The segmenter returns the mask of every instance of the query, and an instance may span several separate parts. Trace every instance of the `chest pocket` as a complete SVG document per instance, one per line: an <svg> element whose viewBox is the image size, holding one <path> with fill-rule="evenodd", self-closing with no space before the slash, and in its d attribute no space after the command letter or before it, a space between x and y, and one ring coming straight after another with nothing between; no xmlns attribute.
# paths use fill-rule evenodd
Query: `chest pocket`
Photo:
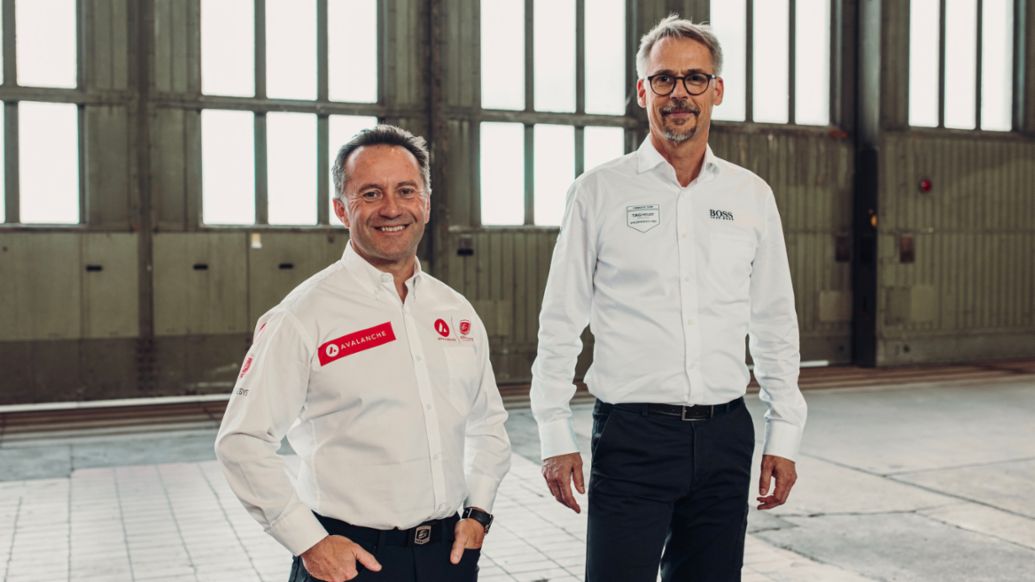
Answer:
<svg viewBox="0 0 1035 582"><path fill-rule="evenodd" d="M722 290L738 290L749 283L756 247L755 239L749 235L728 234L724 233L720 234L714 233L710 235L709 262L709 274Z"/></svg>
<svg viewBox="0 0 1035 582"><path fill-rule="evenodd" d="M481 378L478 354L473 345L444 346L443 350L448 369L449 380L446 395L452 406L462 415L466 416L471 410Z"/></svg>

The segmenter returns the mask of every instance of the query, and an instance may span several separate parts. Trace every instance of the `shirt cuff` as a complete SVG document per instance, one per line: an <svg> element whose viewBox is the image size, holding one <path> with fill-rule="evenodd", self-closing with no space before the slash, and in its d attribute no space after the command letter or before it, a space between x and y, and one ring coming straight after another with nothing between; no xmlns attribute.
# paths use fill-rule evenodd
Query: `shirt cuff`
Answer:
<svg viewBox="0 0 1035 582"><path fill-rule="evenodd" d="M765 435L764 454L777 456L795 461L798 454L803 432L801 428L789 423L777 420L768 420L765 424Z"/></svg>
<svg viewBox="0 0 1035 582"><path fill-rule="evenodd" d="M468 495L464 503L464 507L476 507L492 514L492 510L499 485L499 481L493 478L482 475L469 475L467 479L468 491Z"/></svg>
<svg viewBox="0 0 1035 582"><path fill-rule="evenodd" d="M539 429L541 444L541 455L544 460L554 456L571 453L578 452L578 448L572 421L570 417L540 424Z"/></svg>
<svg viewBox="0 0 1035 582"><path fill-rule="evenodd" d="M297 557L315 545L329 534L309 508L302 505L299 505L292 509L271 525L267 531L273 537Z"/></svg>

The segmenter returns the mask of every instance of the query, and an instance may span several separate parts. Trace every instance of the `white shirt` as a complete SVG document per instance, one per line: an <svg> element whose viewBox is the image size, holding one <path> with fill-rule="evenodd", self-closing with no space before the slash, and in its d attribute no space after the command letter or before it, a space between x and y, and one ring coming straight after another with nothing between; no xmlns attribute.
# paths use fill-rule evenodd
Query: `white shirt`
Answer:
<svg viewBox="0 0 1035 582"><path fill-rule="evenodd" d="M258 320L253 344L246 357L216 440L216 451L231 487L254 518L278 541L297 556L328 534L310 511L361 526L380 529L409 528L427 520L447 517L466 504L491 511L498 485L510 466L510 444L503 425L507 417L494 379L484 327L467 299L419 269L406 283L408 295L401 301L391 276L372 267L348 245L342 259L307 280ZM300 460L297 479L292 480L276 452L285 433Z"/></svg>
<svg viewBox="0 0 1035 582"><path fill-rule="evenodd" d="M721 404L744 395L750 376L745 360L745 335L749 336L755 374L767 403L765 453L793 459L797 454L807 411L797 383L800 361L798 328L790 275L780 219L771 189L760 177L706 151L700 175L685 188L678 183L674 169L646 139L638 150L585 173L572 185L550 269L540 319L538 355L534 363L531 390L532 409L539 426L543 458L577 451L569 401L575 389L572 383L576 359L582 348L580 335L588 323L595 339L593 361L584 381L593 395L608 403Z"/></svg>

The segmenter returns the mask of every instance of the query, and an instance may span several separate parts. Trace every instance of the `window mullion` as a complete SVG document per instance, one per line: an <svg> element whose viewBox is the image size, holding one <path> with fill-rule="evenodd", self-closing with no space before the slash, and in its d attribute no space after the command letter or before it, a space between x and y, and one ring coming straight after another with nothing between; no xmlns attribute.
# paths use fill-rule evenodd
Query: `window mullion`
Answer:
<svg viewBox="0 0 1035 582"><path fill-rule="evenodd" d="M254 168L255 176L255 223L259 225L269 225L268 214L268 174L267 167L268 163L267 156L267 118L265 113L255 113L254 118L254 150L255 164Z"/></svg>
<svg viewBox="0 0 1035 582"><path fill-rule="evenodd" d="M265 0L255 0L254 5L254 17L255 75L255 96L258 100L266 98L266 79L267 75L266 58L266 35L265 31L266 19Z"/></svg>
<svg viewBox="0 0 1035 582"><path fill-rule="evenodd" d="M316 27L317 97L318 102L329 102L329 76L328 53L328 0L316 0L316 17L317 23Z"/></svg>
<svg viewBox="0 0 1035 582"><path fill-rule="evenodd" d="M329 115L317 115L317 188L314 194L317 198L317 225L326 225L331 224L331 215L330 202L327 194L330 190L329 169L329 153L330 149L329 138ZM328 15L328 0L316 0L316 13L317 86L317 102L329 102L328 28L329 24Z"/></svg>
<svg viewBox="0 0 1035 582"><path fill-rule="evenodd" d="M574 172L576 177L581 175L585 170L585 126L576 126L574 129L574 142L575 154L574 158L575 164Z"/></svg>
<svg viewBox="0 0 1035 582"><path fill-rule="evenodd" d="M525 0L525 112L534 112L534 82L534 0ZM534 124L524 124L524 206L525 214L523 224L528 225L534 225Z"/></svg>
<svg viewBox="0 0 1035 582"><path fill-rule="evenodd" d="M1013 98L1012 105L1011 124L1013 130L1031 129L1025 127L1026 87L1028 72L1025 67L1026 59L1026 30L1027 16L1025 10L1027 4L1026 0L1014 0L1012 16L1013 20L1013 49L1012 92Z"/></svg>
<svg viewBox="0 0 1035 582"><path fill-rule="evenodd" d="M19 162L19 150L17 146L19 137L18 120L18 102L4 102L4 142L6 151L3 162L5 166L4 182L5 194L5 219L7 223L15 224L20 222ZM4 8L13 3L13 2L4 1ZM5 17L5 28L7 19Z"/></svg>
<svg viewBox="0 0 1035 582"><path fill-rule="evenodd" d="M15 16L15 0L2 0L2 12L3 16L2 20L3 54L3 82L4 86L12 87L16 86L17 72L17 61L16 54L17 46L15 34L16 21Z"/></svg>
<svg viewBox="0 0 1035 582"><path fill-rule="evenodd" d="M576 103L576 114L585 114L586 59L586 51L585 49L586 33L585 15L586 17L585 0L576 0Z"/></svg>

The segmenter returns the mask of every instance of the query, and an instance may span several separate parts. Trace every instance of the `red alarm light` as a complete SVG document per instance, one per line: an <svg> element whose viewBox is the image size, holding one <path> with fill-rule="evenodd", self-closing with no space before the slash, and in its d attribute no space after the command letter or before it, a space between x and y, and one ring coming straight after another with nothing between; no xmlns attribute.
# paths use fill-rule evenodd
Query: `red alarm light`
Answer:
<svg viewBox="0 0 1035 582"><path fill-rule="evenodd" d="M933 184L931 180L927 178L922 178L919 183L919 188L921 192L926 193L931 191Z"/></svg>

